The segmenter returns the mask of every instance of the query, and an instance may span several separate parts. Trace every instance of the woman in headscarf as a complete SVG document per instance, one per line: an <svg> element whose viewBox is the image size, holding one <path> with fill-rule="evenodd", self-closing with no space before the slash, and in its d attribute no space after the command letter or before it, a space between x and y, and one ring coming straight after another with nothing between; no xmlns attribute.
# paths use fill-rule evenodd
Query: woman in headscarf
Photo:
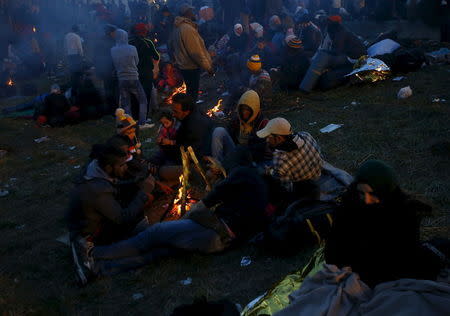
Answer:
<svg viewBox="0 0 450 316"><path fill-rule="evenodd" d="M400 188L394 170L383 162L376 160L370 160L363 164L357 172L354 182L343 198L343 203L336 213L332 230L325 247L325 262L340 267L351 267L353 272L358 273L362 281L372 288L381 283L405 278L418 279L435 279L439 271L439 261L425 248L421 246L419 238L421 216L431 214L431 207L411 197Z"/></svg>
<svg viewBox="0 0 450 316"><path fill-rule="evenodd" d="M229 43L228 41L229 51L231 53L243 53L246 49L248 45L248 35L243 30L243 26L240 24L235 24L233 28L233 32L231 33Z"/></svg>

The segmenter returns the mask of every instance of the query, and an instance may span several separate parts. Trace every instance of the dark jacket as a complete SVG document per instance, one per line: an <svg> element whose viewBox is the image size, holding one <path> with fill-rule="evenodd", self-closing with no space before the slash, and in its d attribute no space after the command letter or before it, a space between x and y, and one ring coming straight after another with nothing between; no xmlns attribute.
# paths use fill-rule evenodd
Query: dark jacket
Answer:
<svg viewBox="0 0 450 316"><path fill-rule="evenodd" d="M305 53L307 54L310 59L315 53L319 47L322 41L322 33L318 27L312 23L306 27L301 29L298 36L302 41Z"/></svg>
<svg viewBox="0 0 450 316"><path fill-rule="evenodd" d="M339 267L350 266L354 272L358 273L363 281L372 288L379 283L396 280L401 278L428 279L435 277L437 272L431 260L427 259L426 253L420 246L419 236L420 232L420 214L431 213L431 207L410 198L398 189L390 200L383 205L379 204L370 206L359 204L355 188L351 187L350 191L344 196L343 204L336 212L332 230L326 244L325 251L325 259L328 264L334 264Z"/></svg>
<svg viewBox="0 0 450 316"><path fill-rule="evenodd" d="M148 196L143 191L139 191L129 205L123 207L117 197L117 190L112 179L99 167L97 160L94 160L88 165L86 173L82 180L76 186L71 194L69 207L67 215L69 230L72 239L77 235L85 237L90 236L93 240L95 244L108 244L121 239L125 237L143 217L143 209L148 200Z"/></svg>
<svg viewBox="0 0 450 316"><path fill-rule="evenodd" d="M228 45L230 48L230 53L238 52L241 53L245 51L246 51L248 42L248 35L244 32L239 36L237 36L233 31L230 37L230 41L229 39Z"/></svg>
<svg viewBox="0 0 450 316"><path fill-rule="evenodd" d="M203 200L205 206L209 208L218 205L215 211L216 215L226 223L238 239L248 237L257 232L262 231L264 223L264 212L268 202L267 198L268 190L265 183L262 178L258 173L256 168L245 166L239 166L232 169L227 178L215 185L213 189Z"/></svg>
<svg viewBox="0 0 450 316"><path fill-rule="evenodd" d="M185 118L181 123L177 133L176 140L177 145L186 147L192 146L196 154L199 158L211 154L211 142L212 134L214 127L213 121L208 117L204 115L197 111L194 111Z"/></svg>
<svg viewBox="0 0 450 316"><path fill-rule="evenodd" d="M136 47L138 53L139 61L138 66L137 64L140 79L147 79L153 80L153 68L154 70L153 60L159 60L160 57L153 43L150 39L140 36L136 36L130 39L130 44Z"/></svg>
<svg viewBox="0 0 450 316"><path fill-rule="evenodd" d="M53 126L59 126L64 124L64 114L70 109L70 105L66 97L62 94L52 93L45 97L42 111L42 115L46 116L50 125Z"/></svg>
<svg viewBox="0 0 450 316"><path fill-rule="evenodd" d="M292 89L297 90L310 65L309 59L301 49L297 49L296 53L291 53L290 51L286 51L283 60L280 71L280 89ZM287 50L292 50L291 48L287 48Z"/></svg>
<svg viewBox="0 0 450 316"><path fill-rule="evenodd" d="M330 35L332 42L332 51L338 55L345 55L351 58L356 59L366 54L367 54L367 50L362 41L353 33L349 31L343 27L340 27L336 32Z"/></svg>
<svg viewBox="0 0 450 316"><path fill-rule="evenodd" d="M114 67L112 58L111 53L111 49L115 44L115 40L108 35L105 36L97 40L96 43L94 58L94 62L96 70L98 76L103 79L107 79L113 77L114 73Z"/></svg>

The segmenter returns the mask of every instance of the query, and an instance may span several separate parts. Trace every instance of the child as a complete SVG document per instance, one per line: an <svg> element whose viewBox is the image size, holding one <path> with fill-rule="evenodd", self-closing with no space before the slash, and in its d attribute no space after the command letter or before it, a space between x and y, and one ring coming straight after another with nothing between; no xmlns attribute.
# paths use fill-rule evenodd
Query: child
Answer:
<svg viewBox="0 0 450 316"><path fill-rule="evenodd" d="M151 162L157 165L162 165L168 162L175 162L179 161L179 152L178 147L176 143L176 134L180 124L173 116L171 111L167 110L163 110L159 116L159 120L161 124L158 133L157 140L160 150L153 158L152 156Z"/></svg>
<svg viewBox="0 0 450 316"><path fill-rule="evenodd" d="M171 63L167 63L163 66L162 71L162 77L158 82L158 88L160 91L163 90L167 92L168 91L182 84L183 81L182 78L178 72L175 68Z"/></svg>
<svg viewBox="0 0 450 316"><path fill-rule="evenodd" d="M129 115L125 113L124 109L118 108L115 113L116 115L116 119L117 135L123 135L129 138L130 144L129 152L135 155L141 156L141 144L136 134L137 130L137 124L135 120Z"/></svg>

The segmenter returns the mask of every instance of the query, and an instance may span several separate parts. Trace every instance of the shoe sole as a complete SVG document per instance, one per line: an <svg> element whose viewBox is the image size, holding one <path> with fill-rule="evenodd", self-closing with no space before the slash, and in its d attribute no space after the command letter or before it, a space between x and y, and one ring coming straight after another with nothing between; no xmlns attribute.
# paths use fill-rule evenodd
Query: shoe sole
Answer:
<svg viewBox="0 0 450 316"><path fill-rule="evenodd" d="M88 280L87 279L86 275L85 275L81 266L73 244L72 242L71 246L72 254L75 267L79 283L84 286L85 285L86 285Z"/></svg>

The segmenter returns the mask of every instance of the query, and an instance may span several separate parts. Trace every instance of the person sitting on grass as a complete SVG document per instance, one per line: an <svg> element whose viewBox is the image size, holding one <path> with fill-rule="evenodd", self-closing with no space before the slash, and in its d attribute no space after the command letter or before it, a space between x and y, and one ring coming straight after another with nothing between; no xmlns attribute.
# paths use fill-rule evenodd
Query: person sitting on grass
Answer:
<svg viewBox="0 0 450 316"><path fill-rule="evenodd" d="M71 107L69 102L65 96L61 92L60 86L54 83L51 87L51 91L49 95L45 97L43 106L37 118L37 123L41 126L48 125L52 127L61 127L69 123L73 123L79 119L79 114L78 109L74 110Z"/></svg>
<svg viewBox="0 0 450 316"><path fill-rule="evenodd" d="M158 165L163 165L168 163L172 163L179 162L179 150L176 144L177 131L180 125L180 124L173 116L172 112L169 110L162 110L159 116L159 120L161 124L158 134L157 138L157 142L159 147L158 153L151 157L150 160L153 164Z"/></svg>
<svg viewBox="0 0 450 316"><path fill-rule="evenodd" d="M323 160L320 148L315 139L308 132L302 132L294 133L289 122L283 118L279 117L271 120L267 123L266 127L256 133L258 137L265 138L269 146L274 150L273 159L265 168L264 173L268 176L268 180L271 185L271 194L276 199L272 201L282 209L289 203L300 198L316 199L318 194L318 188L315 182L320 177L323 164Z"/></svg>
<svg viewBox="0 0 450 316"><path fill-rule="evenodd" d="M251 155L246 148L239 148L226 158L225 166L228 172L228 177L216 185L210 193L198 203L180 220L163 222L151 226L134 237L109 245L104 246L93 243L84 235L75 242L73 247L78 250L79 274L82 274L84 280L91 280L98 276L108 275L133 269L146 265L158 258L183 251L210 253L216 253L230 247L234 242L245 240L264 228L265 218L264 212L267 205L267 186L258 172L252 165Z"/></svg>
<svg viewBox="0 0 450 316"><path fill-rule="evenodd" d="M271 78L268 72L262 68L262 62L259 55L252 55L247 62L247 67L251 73L251 76L249 80L249 88L255 90L258 94L260 98L262 108L267 108L271 104L272 100L272 83Z"/></svg>
<svg viewBox="0 0 450 316"><path fill-rule="evenodd" d="M83 272L83 255L79 252L84 250L84 246L90 243L98 245L106 245L130 236L138 223L144 219L144 209L147 204L152 201L152 192L156 183L152 176L148 176L139 184L140 190L129 204L123 205L117 196L116 182L125 176L127 169L127 163L130 158L126 152L112 145L107 145L99 151L97 159L92 160L88 166L84 176L71 193L67 219L70 236L72 255L80 284L86 284L87 279Z"/></svg>
<svg viewBox="0 0 450 316"><path fill-rule="evenodd" d="M331 232L325 245L325 261L329 264L333 264L339 267L351 267L353 272L358 273L362 281L373 289L379 283L397 280L402 278L435 280L439 272L439 260L427 249L420 245L420 226L421 216L431 215L431 207L405 193L400 187L397 178L393 169L382 161L370 160L363 164L356 174L355 179L343 197L343 202L336 212Z"/></svg>

